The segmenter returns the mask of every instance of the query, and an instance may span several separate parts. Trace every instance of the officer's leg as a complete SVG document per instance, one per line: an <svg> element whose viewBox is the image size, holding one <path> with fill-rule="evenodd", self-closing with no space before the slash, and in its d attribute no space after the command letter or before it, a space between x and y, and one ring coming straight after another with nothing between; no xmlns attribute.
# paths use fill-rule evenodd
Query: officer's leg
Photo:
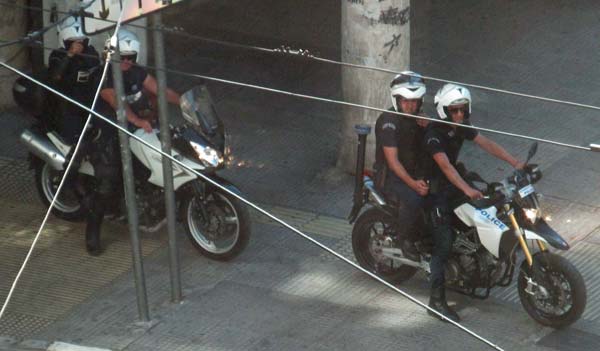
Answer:
<svg viewBox="0 0 600 351"><path fill-rule="evenodd" d="M451 308L447 304L445 293L445 267L451 252L453 240L453 234L450 225L450 215L447 206L438 203L428 210L428 215L434 243L434 247L430 264L431 274L431 293L429 306L455 322L460 320L456 312Z"/></svg>
<svg viewBox="0 0 600 351"><path fill-rule="evenodd" d="M87 202L89 210L87 219L86 234L86 247L89 253L93 255L97 255L101 253L100 237L102 221L107 207L111 200L118 182L118 174L119 170L114 141L112 140L101 139L95 145L91 159L94 169L97 181L96 191L92 193Z"/></svg>
<svg viewBox="0 0 600 351"><path fill-rule="evenodd" d="M397 204L397 215L401 237L400 247L407 258L417 261L420 259L419 253L413 243L420 239L417 229L416 224L420 217L423 204L423 198L419 195L401 180L395 177L387 177L384 189L387 193L387 197Z"/></svg>
<svg viewBox="0 0 600 351"><path fill-rule="evenodd" d="M65 162L63 166L65 169L69 162L73 159L72 165L66 179L68 188L73 190L77 189L78 175L78 170L80 167L81 161L86 152L86 144L84 140L78 150L77 155L74 155L75 147L81 134L84 125L83 120L83 110L71 108L65 108L64 113L60 122L59 132L62 137L71 147L70 151L65 158ZM74 193L78 196L83 195L77 191Z"/></svg>

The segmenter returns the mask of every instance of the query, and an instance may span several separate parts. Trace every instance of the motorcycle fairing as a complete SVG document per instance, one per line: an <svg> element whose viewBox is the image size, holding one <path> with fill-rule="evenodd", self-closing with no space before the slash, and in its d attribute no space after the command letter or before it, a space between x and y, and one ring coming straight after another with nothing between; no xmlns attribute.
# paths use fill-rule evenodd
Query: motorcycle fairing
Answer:
<svg viewBox="0 0 600 351"><path fill-rule="evenodd" d="M132 152L140 161L143 165L151 171L149 182L160 187L164 187L164 181L162 165L162 155L158 152L148 147L136 139L131 138L130 147ZM195 174L175 163L172 163L173 171L174 190L178 190L183 185L188 182L197 178ZM133 134L144 141L160 150L161 144L156 133L146 133L143 129L139 129ZM187 166L195 170L201 171L205 169L203 166L186 158L181 156L176 150L172 149L172 156L180 161Z"/></svg>
<svg viewBox="0 0 600 351"><path fill-rule="evenodd" d="M497 258L500 258L500 245L504 233L511 233L510 228L496 217L497 210L494 206L482 209L478 209L468 203L464 203L454 210L455 214L467 225L471 227L476 227L479 238L483 246L493 255ZM549 242L545 237L541 236L530 230L524 229L525 238L528 240L539 240L550 244L556 247L553 243ZM548 225L546 229L552 230ZM556 237L560 238L564 242L554 231ZM558 244L558 240L554 239Z"/></svg>
<svg viewBox="0 0 600 351"><path fill-rule="evenodd" d="M493 255L497 258L499 258L499 253L500 243L503 233L510 229L505 224L496 217L497 210L494 206L483 209L478 209L468 203L464 203L453 210L460 220L470 227L475 227L482 245Z"/></svg>
<svg viewBox="0 0 600 351"><path fill-rule="evenodd" d="M525 230L525 236L528 240L532 239L541 240L560 250L568 250L570 247L568 243L552 228L542 219L539 219L532 229L535 231Z"/></svg>

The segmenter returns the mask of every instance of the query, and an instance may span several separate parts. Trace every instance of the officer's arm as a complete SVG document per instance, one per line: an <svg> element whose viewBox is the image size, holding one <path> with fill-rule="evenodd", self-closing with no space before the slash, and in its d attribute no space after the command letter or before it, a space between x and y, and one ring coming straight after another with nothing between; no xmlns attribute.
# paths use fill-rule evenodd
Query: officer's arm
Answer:
<svg viewBox="0 0 600 351"><path fill-rule="evenodd" d="M394 174L404 181L408 186L413 187L415 182L411 176L408 173L405 168L402 164L398 159L398 147L388 147L384 146L383 150L388 168L394 172Z"/></svg>
<svg viewBox="0 0 600 351"><path fill-rule="evenodd" d="M144 88L149 91L154 95L158 96L158 85L156 79L151 75L149 73L143 83ZM180 101L180 95L171 89L167 87L166 91L167 99L168 103L179 105Z"/></svg>
<svg viewBox="0 0 600 351"><path fill-rule="evenodd" d="M438 152L433 155L433 159L450 182L464 193L466 194L473 189L462 179L455 167L451 164L445 152Z"/></svg>
<svg viewBox="0 0 600 351"><path fill-rule="evenodd" d="M49 76L51 80L55 83L61 82L70 63L71 59L69 56L65 55L61 58L53 55L50 56L49 63Z"/></svg>
<svg viewBox="0 0 600 351"><path fill-rule="evenodd" d="M118 110L118 106L117 102L116 93L113 88L105 88L100 91L100 96L116 111ZM145 121L137 116L130 108L126 103L125 108L127 119L129 122L142 129L142 125Z"/></svg>
<svg viewBox="0 0 600 351"><path fill-rule="evenodd" d="M523 164L517 159L511 155L502 147L493 141L486 137L480 134L478 134L473 140L474 142L487 152L492 155L499 159L503 160L508 163L515 168L522 168Z"/></svg>

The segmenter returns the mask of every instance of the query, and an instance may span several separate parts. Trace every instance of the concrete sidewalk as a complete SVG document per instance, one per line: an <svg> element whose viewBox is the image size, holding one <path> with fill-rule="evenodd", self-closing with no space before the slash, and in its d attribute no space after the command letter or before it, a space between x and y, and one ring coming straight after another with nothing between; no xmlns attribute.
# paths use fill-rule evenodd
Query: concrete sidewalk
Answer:
<svg viewBox="0 0 600 351"><path fill-rule="evenodd" d="M483 350L485 346L452 327L428 317L423 310L303 240L260 217L253 216L253 236L245 253L230 263L211 262L198 254L179 230L185 301L180 305L171 304L164 232L142 238L152 324L138 325L128 236L123 225L108 224L105 237L109 245L105 255L91 258L83 251L82 226L52 219L5 319L0 322L0 333L15 339L0 339L0 348L44 349L54 340L118 350L431 350ZM511 2L470 0L458 2L413 1L413 68L425 74L599 105L597 52L600 48L596 36L598 4L592 2L548 1ZM352 177L330 172L335 163L340 124L338 107L218 84L209 84L229 133L236 163L222 174L239 186L247 197L262 204L351 259L349 229L344 220L351 207ZM596 350L600 340L597 249L600 244L600 155L542 145L534 161L540 164L545 176L539 184L552 224L575 245L568 255L585 277L590 301L583 319L563 332L541 327L530 319L515 299L515 288L499 290L486 302L451 294L450 298L469 327L508 350ZM332 5L322 12L297 4L265 0L256 9L250 0L209 5L189 5L185 19L179 14L165 15L165 24L182 26L192 33L221 34L229 40L269 45L291 42L287 31L277 38L277 28L292 28L288 19L306 19L313 24L291 36L300 47L308 41L319 40L318 46L338 52L339 20ZM338 67L224 50L170 35L167 55L170 67L326 97L340 98ZM0 299L4 297L42 215L22 148L17 147L16 137L24 123L17 114L3 113L0 134L0 172L2 255ZM600 142L597 113L473 90L475 124L569 143ZM468 167L495 181L510 172L505 166L469 146L462 156ZM422 301L428 299L427 280L421 274L402 287ZM523 158L530 142L504 137L492 137ZM169 82L182 90L199 82L170 75ZM257 13L273 7L274 20L260 20ZM427 105L439 84L431 82Z"/></svg>
<svg viewBox="0 0 600 351"><path fill-rule="evenodd" d="M6 316L0 323L0 329L25 340L5 340L1 347L34 347L42 350L53 341L118 350L293 350L298 349L327 350L404 349L411 350L441 348L452 350L482 350L485 346L452 327L428 316L421 308L277 225L262 220L254 214L253 239L246 251L234 261L227 263L210 261L199 255L184 236L180 236L182 276L185 299L179 306L170 303L169 278L165 233L143 237L146 279L152 321L148 324L137 323L137 310L126 226L108 223L105 254L99 257L88 256L83 249L82 226L51 220ZM542 327L531 320L513 298L516 288L497 290L497 294L485 302L450 293L450 301L456 305L465 325L508 350L575 350L559 346L564 340L560 333L580 338L574 345L580 350L594 350L599 339L600 317L592 312L600 308L599 298L590 299L586 316L572 327L561 333ZM9 205L2 215L3 236L12 238L0 246L5 270L17 267L37 224L26 219L40 217L43 209L36 206ZM352 259L348 246L350 228L340 220L300 211L272 208L273 212L304 229L313 228L314 237ZM596 271L584 268L599 265L596 255L582 255L593 243L581 243L573 248L571 258L580 269L588 282L598 279ZM424 276L418 275L400 288L426 303L428 296L427 282Z"/></svg>

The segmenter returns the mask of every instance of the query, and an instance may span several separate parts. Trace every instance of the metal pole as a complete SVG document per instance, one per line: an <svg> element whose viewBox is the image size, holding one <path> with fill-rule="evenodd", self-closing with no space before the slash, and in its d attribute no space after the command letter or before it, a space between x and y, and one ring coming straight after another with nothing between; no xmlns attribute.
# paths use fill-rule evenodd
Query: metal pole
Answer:
<svg viewBox="0 0 600 351"><path fill-rule="evenodd" d="M171 296L172 302L176 303L180 302L182 298L179 259L177 242L176 237L176 208L174 187L172 161L168 158L163 156L162 161L166 210L169 247L170 280L171 284ZM168 103L166 95L167 86L166 82L164 44L164 39L162 31L154 31L155 64L159 68L156 73L158 88L158 100L161 144L163 153L171 155L171 139L168 116ZM162 25L161 13L157 12L153 17L154 26L158 28Z"/></svg>
<svg viewBox="0 0 600 351"><path fill-rule="evenodd" d="M371 130L371 127L368 125L355 125L354 129L358 136L358 144L357 155L355 181L355 197L357 193L360 194L362 190L363 180L364 167L365 163L366 143L367 137Z"/></svg>
<svg viewBox="0 0 600 351"><path fill-rule="evenodd" d="M348 218L351 224L353 223L362 207L364 201L363 186L363 177L365 160L366 144L367 135L371 132L371 127L367 125L355 125L355 130L358 135L358 144L355 174L355 187L353 197L353 206Z"/></svg>
<svg viewBox="0 0 600 351"><path fill-rule="evenodd" d="M137 295L138 310L141 322L150 322L147 299L147 295L144 275L141 250L138 227L139 223L137 209L131 155L129 145L129 136L119 129L119 136L122 162L125 197L127 208L127 213L131 242L132 253L134 269L134 273ZM118 106L117 115L118 124L123 128L127 129L127 121L125 109L125 97L123 83L123 78L120 66L120 55L118 45L113 55L115 59L112 64L112 68L114 87L116 93Z"/></svg>

